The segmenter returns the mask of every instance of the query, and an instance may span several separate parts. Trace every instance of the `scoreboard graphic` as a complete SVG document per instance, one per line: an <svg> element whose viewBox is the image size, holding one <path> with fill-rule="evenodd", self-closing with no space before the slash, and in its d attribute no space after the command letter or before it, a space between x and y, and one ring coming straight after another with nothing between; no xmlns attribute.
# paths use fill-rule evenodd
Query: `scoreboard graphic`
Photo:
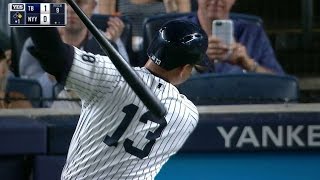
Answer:
<svg viewBox="0 0 320 180"><path fill-rule="evenodd" d="M67 21L67 7L65 3L8 3L8 22L11 27L42 27L44 26L49 27L62 27L66 25Z"/></svg>

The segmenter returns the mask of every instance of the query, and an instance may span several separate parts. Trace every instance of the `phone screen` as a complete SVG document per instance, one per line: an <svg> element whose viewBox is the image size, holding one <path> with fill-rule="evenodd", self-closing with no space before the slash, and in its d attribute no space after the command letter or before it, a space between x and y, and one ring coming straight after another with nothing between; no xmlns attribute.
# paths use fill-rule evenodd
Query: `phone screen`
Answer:
<svg viewBox="0 0 320 180"><path fill-rule="evenodd" d="M230 20L214 20L212 23L212 35L216 37L221 40L224 44L228 46L232 44L233 42L233 22Z"/></svg>

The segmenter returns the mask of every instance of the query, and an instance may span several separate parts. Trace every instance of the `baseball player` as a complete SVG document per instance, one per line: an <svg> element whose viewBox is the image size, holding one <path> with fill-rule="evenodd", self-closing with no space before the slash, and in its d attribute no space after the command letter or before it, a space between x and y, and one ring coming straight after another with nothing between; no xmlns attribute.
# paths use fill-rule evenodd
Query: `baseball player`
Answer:
<svg viewBox="0 0 320 180"><path fill-rule="evenodd" d="M53 75L68 88L75 90L78 94L82 101L82 111L70 145L65 166L62 172L61 179L89 179L154 179L157 174L170 157L178 151L195 128L198 121L198 112L194 104L178 91L174 85L184 82L189 76L194 65L202 59L207 49L207 35L198 27L190 22L179 20L174 20L165 24L158 32L147 52L149 59L144 67L135 67L134 70L137 74L163 104L167 110L167 114L163 119L153 115L133 91L107 56L96 55L78 49L62 42L55 28L31 28L31 35L36 47L31 52L37 56L46 71Z"/></svg>

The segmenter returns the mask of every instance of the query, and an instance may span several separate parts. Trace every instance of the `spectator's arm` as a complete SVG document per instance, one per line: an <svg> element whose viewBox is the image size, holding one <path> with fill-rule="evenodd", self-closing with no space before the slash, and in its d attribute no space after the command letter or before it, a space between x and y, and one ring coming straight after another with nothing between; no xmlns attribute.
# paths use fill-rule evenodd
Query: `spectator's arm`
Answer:
<svg viewBox="0 0 320 180"><path fill-rule="evenodd" d="M247 50L245 46L239 43L234 43L232 46L232 52L230 56L230 63L233 64L237 64L239 65L244 69L250 72L261 73L274 74L275 72L267 67L264 66L258 63L257 60L254 59L248 55ZM228 59L227 62L229 61Z"/></svg>

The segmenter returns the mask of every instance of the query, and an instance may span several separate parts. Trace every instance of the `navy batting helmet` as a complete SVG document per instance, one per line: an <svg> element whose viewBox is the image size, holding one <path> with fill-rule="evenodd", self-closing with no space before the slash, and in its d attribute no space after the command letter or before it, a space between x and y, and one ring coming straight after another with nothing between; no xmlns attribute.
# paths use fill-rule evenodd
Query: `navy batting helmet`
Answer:
<svg viewBox="0 0 320 180"><path fill-rule="evenodd" d="M173 20L164 24L157 33L150 45L147 51L148 56L154 63L167 70L171 70L180 66L187 64L195 64L201 60L205 55L208 44L208 39L206 33L200 28L196 25L190 22L183 20Z"/></svg>

